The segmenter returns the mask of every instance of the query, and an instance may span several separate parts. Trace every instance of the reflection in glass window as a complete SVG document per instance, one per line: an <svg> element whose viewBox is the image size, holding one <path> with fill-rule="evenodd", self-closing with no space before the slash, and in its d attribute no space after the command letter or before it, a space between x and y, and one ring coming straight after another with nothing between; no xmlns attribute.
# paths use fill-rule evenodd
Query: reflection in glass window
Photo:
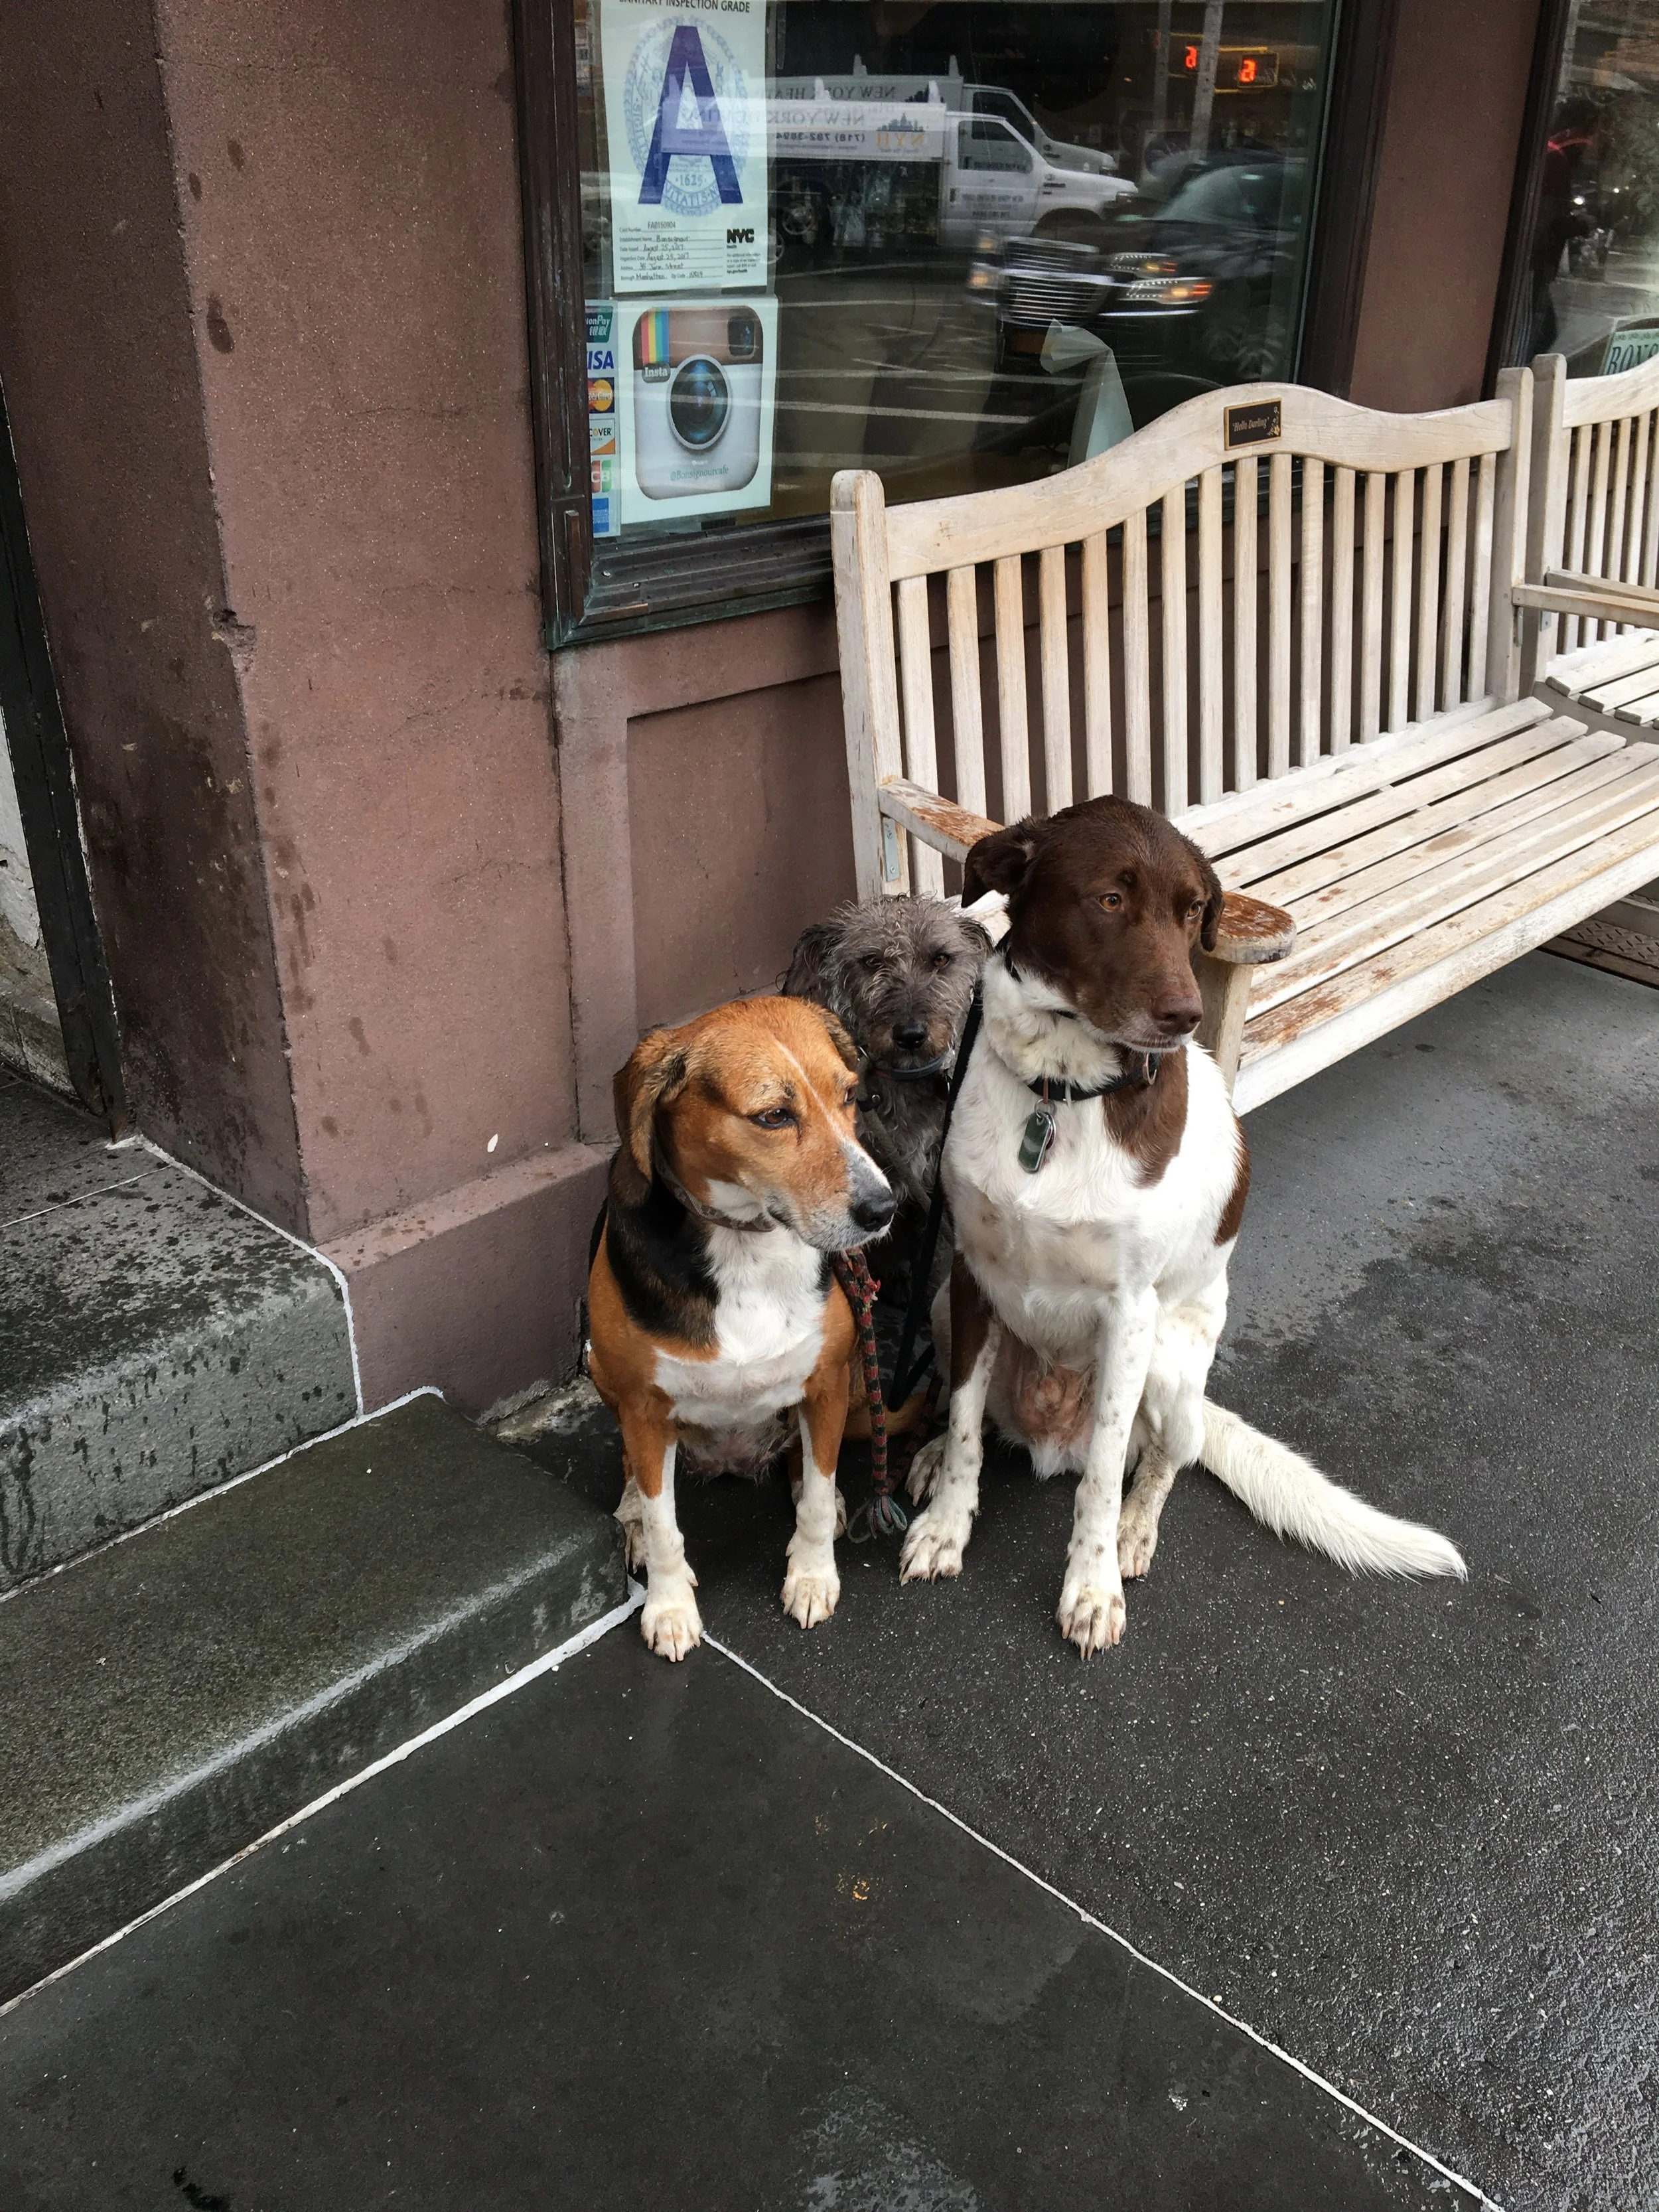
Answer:
<svg viewBox="0 0 1659 2212"><path fill-rule="evenodd" d="M1544 154L1538 206L1528 264L1530 291L1522 359L1546 351L1565 354L1570 375L1607 374L1629 368L1659 353L1659 0L1573 0Z"/></svg>
<svg viewBox="0 0 1659 2212"><path fill-rule="evenodd" d="M595 535L634 539L824 512L836 469L874 466L896 500L1024 482L1085 458L1196 392L1292 370L1334 0L576 0Z"/></svg>

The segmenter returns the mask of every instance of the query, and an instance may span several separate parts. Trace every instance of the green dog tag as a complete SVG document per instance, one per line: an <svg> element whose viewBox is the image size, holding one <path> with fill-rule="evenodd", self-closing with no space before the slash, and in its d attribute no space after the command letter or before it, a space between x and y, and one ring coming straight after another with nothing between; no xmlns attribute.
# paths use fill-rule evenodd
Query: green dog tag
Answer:
<svg viewBox="0 0 1659 2212"><path fill-rule="evenodd" d="M1024 1128L1018 1155L1019 1164L1027 1173L1035 1174L1042 1167L1054 1139L1058 1120L1052 1107L1045 1103L1038 1107L1030 1116Z"/></svg>

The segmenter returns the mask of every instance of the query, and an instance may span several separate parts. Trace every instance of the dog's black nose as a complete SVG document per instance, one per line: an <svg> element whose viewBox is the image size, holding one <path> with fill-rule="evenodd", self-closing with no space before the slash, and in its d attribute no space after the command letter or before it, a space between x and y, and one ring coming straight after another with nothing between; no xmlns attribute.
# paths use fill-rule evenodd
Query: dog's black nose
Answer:
<svg viewBox="0 0 1659 2212"><path fill-rule="evenodd" d="M915 1050L927 1042L927 1030L924 1023L912 1021L896 1026L893 1031L895 1043L902 1049Z"/></svg>
<svg viewBox="0 0 1659 2212"><path fill-rule="evenodd" d="M1192 991L1174 990L1165 994L1154 1001L1151 1010L1155 1023L1164 1034L1173 1036L1182 1035L1196 1028L1202 1016L1202 1002L1194 988Z"/></svg>
<svg viewBox="0 0 1659 2212"><path fill-rule="evenodd" d="M896 1211L896 1201L890 1190L884 1189L858 1197L850 1207L851 1218L860 1230L872 1234L886 1227Z"/></svg>

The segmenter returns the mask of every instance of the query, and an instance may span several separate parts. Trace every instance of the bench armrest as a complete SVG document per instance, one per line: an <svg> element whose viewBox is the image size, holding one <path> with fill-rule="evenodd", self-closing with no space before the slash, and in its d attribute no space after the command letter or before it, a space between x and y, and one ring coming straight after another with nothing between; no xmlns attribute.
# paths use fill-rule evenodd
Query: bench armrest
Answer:
<svg viewBox="0 0 1659 2212"><path fill-rule="evenodd" d="M1516 605L1540 611L1648 628L1659 628L1659 592L1635 583L1599 578L1571 571L1549 571L1541 584L1521 583L1512 588Z"/></svg>
<svg viewBox="0 0 1659 2212"><path fill-rule="evenodd" d="M1212 958L1234 965L1253 965L1271 963L1285 957L1293 945L1297 927L1290 913L1243 893L1229 891L1225 896Z"/></svg>
<svg viewBox="0 0 1659 2212"><path fill-rule="evenodd" d="M1003 825L963 808L904 779L893 779L881 784L878 796L882 811L948 857L962 860L974 844L996 833ZM1288 913L1242 893L1228 892L1224 901L1213 958L1232 965L1255 965L1279 960L1291 950L1296 927Z"/></svg>

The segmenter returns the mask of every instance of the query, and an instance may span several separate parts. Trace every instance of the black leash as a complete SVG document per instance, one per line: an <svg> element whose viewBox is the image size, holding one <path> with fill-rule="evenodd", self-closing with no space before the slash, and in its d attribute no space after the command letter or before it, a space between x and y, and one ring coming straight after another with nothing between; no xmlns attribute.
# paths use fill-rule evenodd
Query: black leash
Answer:
<svg viewBox="0 0 1659 2212"><path fill-rule="evenodd" d="M931 1351L913 1364L914 1348L927 1301L927 1289L942 1221L945 1197L942 1168L945 1142L981 1022L982 1006L981 991L976 988L968 1012L950 1082L934 1182L921 1253L913 1270L912 1287L896 1356L889 1401L896 1411L905 1406L932 1358Z"/></svg>

